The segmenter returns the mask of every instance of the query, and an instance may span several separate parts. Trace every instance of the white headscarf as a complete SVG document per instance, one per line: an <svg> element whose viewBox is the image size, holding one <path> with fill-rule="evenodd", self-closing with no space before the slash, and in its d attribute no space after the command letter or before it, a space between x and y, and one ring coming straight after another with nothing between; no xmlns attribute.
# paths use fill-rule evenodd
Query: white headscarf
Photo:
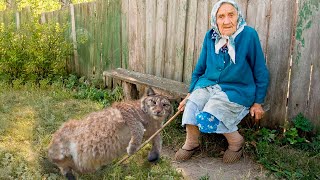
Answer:
<svg viewBox="0 0 320 180"><path fill-rule="evenodd" d="M212 35L212 39L215 39L215 54L219 54L220 49L223 52L227 50L233 63L235 64L235 43L234 41L237 35L243 31L244 27L245 25L246 27L246 22L241 12L237 3L232 0L221 0L215 4L211 12L211 23L213 31L214 31ZM234 6L238 13L237 28L236 32L233 35L229 36L225 36L220 34L217 23L216 19L216 15L218 10L221 6L224 3L228 3ZM223 47L227 42L227 48L223 48Z"/></svg>

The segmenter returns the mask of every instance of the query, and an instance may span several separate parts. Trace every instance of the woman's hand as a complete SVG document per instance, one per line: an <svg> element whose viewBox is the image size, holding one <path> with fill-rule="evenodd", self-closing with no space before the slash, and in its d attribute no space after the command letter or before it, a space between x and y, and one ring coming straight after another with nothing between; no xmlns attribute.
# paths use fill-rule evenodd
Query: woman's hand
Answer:
<svg viewBox="0 0 320 180"><path fill-rule="evenodd" d="M250 111L250 113L253 118L254 116L256 121L257 121L261 119L262 118L263 118L265 112L264 111L261 105L262 104L255 103L251 106Z"/></svg>
<svg viewBox="0 0 320 180"><path fill-rule="evenodd" d="M186 97L179 103L178 110L180 111L184 111L185 105L189 96L190 96L190 93L188 93Z"/></svg>

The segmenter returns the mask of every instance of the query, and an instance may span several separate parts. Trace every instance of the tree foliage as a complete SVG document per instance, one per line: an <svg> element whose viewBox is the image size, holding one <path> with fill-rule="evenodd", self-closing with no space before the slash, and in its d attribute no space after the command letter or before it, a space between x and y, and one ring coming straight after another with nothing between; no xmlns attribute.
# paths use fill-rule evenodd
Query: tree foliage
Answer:
<svg viewBox="0 0 320 180"><path fill-rule="evenodd" d="M57 10L65 6L68 6L70 3L75 4L77 3L90 2L94 0L0 0L0 11L2 11L8 8L14 9L19 11L20 10L26 7L30 7L30 8L35 15L42 14L40 13L45 12Z"/></svg>

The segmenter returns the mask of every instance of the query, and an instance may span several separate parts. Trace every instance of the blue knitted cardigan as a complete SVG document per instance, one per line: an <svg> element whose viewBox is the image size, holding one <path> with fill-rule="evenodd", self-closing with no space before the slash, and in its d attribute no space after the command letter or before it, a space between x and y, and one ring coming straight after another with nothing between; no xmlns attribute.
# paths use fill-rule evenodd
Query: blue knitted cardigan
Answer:
<svg viewBox="0 0 320 180"><path fill-rule="evenodd" d="M258 103L260 104L264 102L269 82L269 74L257 32L252 28L246 25L243 30L235 39L236 63L232 62L228 53L224 49L218 54L215 53L215 38L212 38L215 33L213 29L208 31L204 39L201 53L195 68L193 72L189 90L190 93L196 89L218 84L227 95L230 101L249 107L254 103Z"/></svg>

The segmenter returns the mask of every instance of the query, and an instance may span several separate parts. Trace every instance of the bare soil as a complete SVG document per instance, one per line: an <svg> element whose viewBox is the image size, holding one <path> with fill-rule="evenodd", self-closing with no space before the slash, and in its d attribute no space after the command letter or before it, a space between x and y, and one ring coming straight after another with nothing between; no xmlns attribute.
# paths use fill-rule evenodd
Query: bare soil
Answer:
<svg viewBox="0 0 320 180"><path fill-rule="evenodd" d="M172 164L178 171L182 173L184 179L189 180L208 180L206 179L213 180L222 180L255 179L273 179L273 178L266 176L267 171L263 169L262 165L260 165L252 160L249 156L245 155L239 162L232 164L226 164L222 162L222 157L209 157L202 153L198 151L190 160L183 162L178 162L173 160L175 152L173 148L164 147L162 151L162 155L167 158L171 160Z"/></svg>

